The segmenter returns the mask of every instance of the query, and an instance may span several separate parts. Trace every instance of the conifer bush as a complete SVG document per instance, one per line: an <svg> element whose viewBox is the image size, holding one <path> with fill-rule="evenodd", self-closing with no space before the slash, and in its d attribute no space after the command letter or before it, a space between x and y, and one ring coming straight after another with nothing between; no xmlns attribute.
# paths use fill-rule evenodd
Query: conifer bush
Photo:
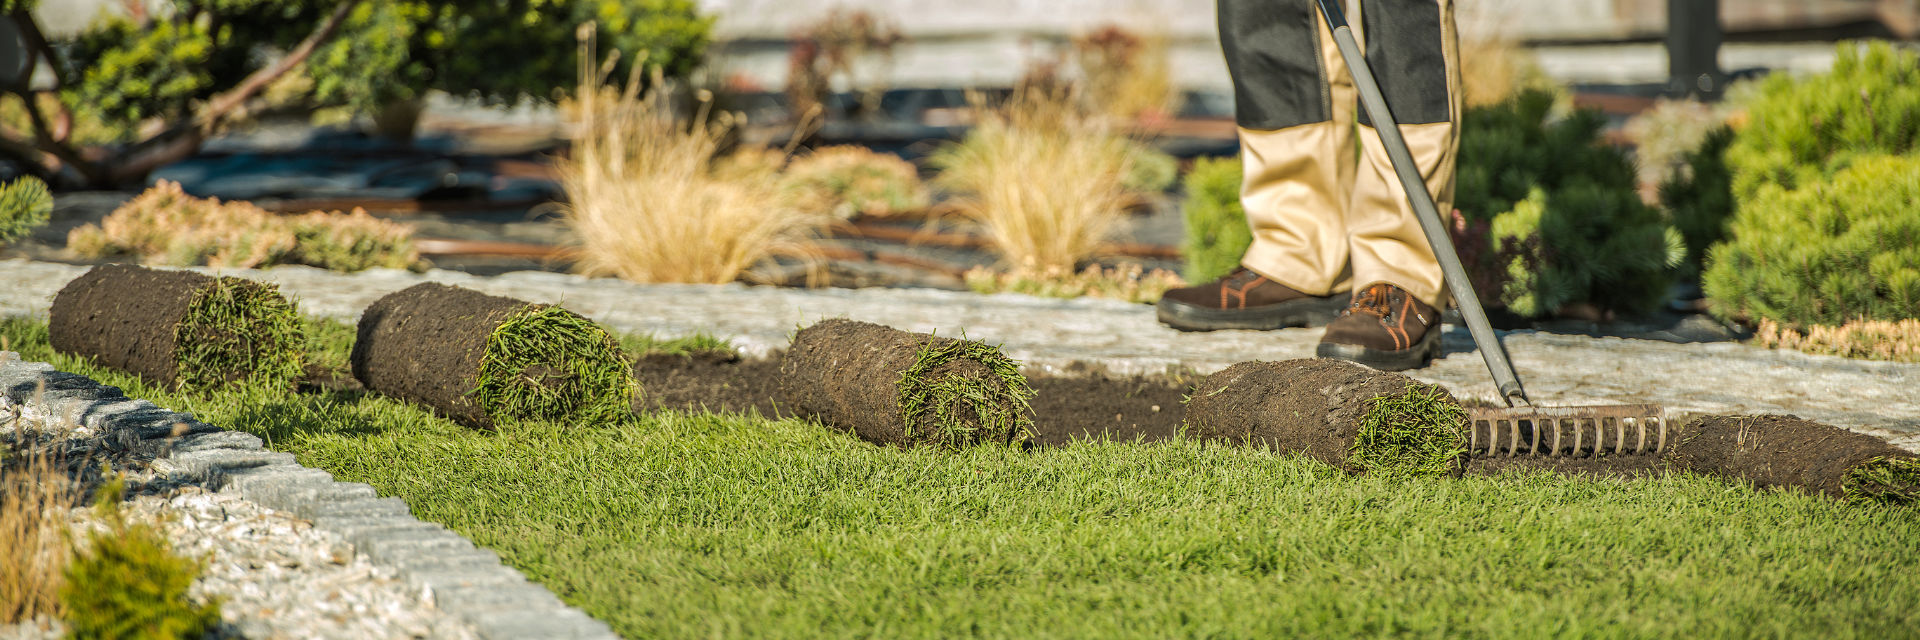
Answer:
<svg viewBox="0 0 1920 640"><path fill-rule="evenodd" d="M96 493L95 509L108 527L91 532L66 569L60 596L68 615L65 621L72 638L118 638L164 640L201 637L221 620L219 600L195 604L187 595L203 568L199 561L174 554L159 530L151 524L131 522L118 506L123 498L123 481L113 480Z"/></svg>
<svg viewBox="0 0 1920 640"><path fill-rule="evenodd" d="M1733 170L1733 194L1745 204L1769 185L1791 190L1820 183L1862 156L1907 153L1920 146L1920 55L1881 42L1863 46L1853 42L1839 45L1834 65L1828 73L1802 78L1777 73L1764 80L1748 111L1747 119L1726 157Z"/></svg>
<svg viewBox="0 0 1920 640"><path fill-rule="evenodd" d="M1251 241L1251 231L1240 200L1242 180L1242 163L1236 158L1201 158L1196 161L1184 180L1186 194L1182 209L1186 232L1181 252L1187 263L1183 274L1189 283L1209 282L1236 269Z"/></svg>
<svg viewBox="0 0 1920 640"><path fill-rule="evenodd" d="M1910 155L1857 156L1829 179L1792 190L1781 184L1760 184L1753 196L1743 199L1731 225L1732 239L1712 249L1703 285L1716 314L1770 319L1791 327L1838 325L1856 319L1890 321L1920 317L1920 213L1920 159Z"/></svg>
<svg viewBox="0 0 1920 640"><path fill-rule="evenodd" d="M24 237L33 230L47 223L52 207L52 197L45 184L36 178L28 177L20 178L0 188L0 247Z"/></svg>
<svg viewBox="0 0 1920 640"><path fill-rule="evenodd" d="M1725 155L1733 212L1728 232L1732 238L1710 249L1702 284L1714 312L1724 317L1771 321L1793 331L1860 321L1895 321L1920 317L1920 215L1920 161L1912 156L1920 141L1920 56L1882 43L1842 43L1831 71L1801 79L1777 73L1762 83Z"/></svg>
<svg viewBox="0 0 1920 640"><path fill-rule="evenodd" d="M1545 316L1571 304L1588 303L1607 311L1644 312L1661 303L1684 251L1681 236L1637 197L1635 168L1624 152L1601 143L1599 135L1606 121L1599 113L1587 110L1556 114L1556 96L1547 90L1527 89L1502 102L1468 110L1463 118L1455 201L1470 230L1490 220L1490 241L1460 244L1492 249L1463 257L1478 282L1500 282L1497 303L1522 316Z"/></svg>
<svg viewBox="0 0 1920 640"><path fill-rule="evenodd" d="M1722 127L1708 134L1699 147L1684 154L1684 168L1662 181L1659 187L1659 199L1675 229L1681 234L1686 250L1686 256L1682 263L1682 272L1696 277L1705 270L1708 249L1725 239L1734 204L1731 188L1732 174L1724 156L1734 137L1733 129Z"/></svg>

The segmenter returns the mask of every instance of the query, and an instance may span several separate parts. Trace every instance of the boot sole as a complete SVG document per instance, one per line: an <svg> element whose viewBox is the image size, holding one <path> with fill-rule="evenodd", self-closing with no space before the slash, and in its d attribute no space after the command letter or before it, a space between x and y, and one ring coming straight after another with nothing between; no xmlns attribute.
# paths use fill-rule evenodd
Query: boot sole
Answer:
<svg viewBox="0 0 1920 640"><path fill-rule="evenodd" d="M1316 355L1321 358L1336 359L1350 361L1383 371L1402 371L1426 366L1438 353L1443 325L1437 325L1429 328L1422 339L1409 348L1398 350L1380 350L1357 345L1320 342L1316 349Z"/></svg>
<svg viewBox="0 0 1920 640"><path fill-rule="evenodd" d="M1247 330L1273 330L1292 327L1308 327L1323 326L1332 322L1349 303L1348 296L1341 295L1324 298L1307 298L1246 309L1215 309L1164 299L1157 306L1157 317L1160 322L1180 331Z"/></svg>

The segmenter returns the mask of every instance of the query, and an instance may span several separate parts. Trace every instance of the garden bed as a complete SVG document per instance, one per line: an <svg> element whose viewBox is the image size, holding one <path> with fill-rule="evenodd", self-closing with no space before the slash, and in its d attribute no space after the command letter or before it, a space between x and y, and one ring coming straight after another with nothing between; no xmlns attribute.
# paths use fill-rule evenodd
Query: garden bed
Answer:
<svg viewBox="0 0 1920 640"><path fill-rule="evenodd" d="M1591 635L1677 636L1794 633L1805 629L1846 628L1863 635L1899 635L1920 621L1906 598L1920 583L1906 567L1920 561L1920 526L1906 509L1863 508L1797 492L1730 490L1726 482L1685 474L1657 474L1636 482L1539 474L1399 480L1346 474L1311 460L1174 438L1140 444L1092 441L1065 447L976 447L958 451L877 447L806 421L695 411L654 412L595 428L473 430L381 394L323 388L307 394L182 394L47 349L43 326L11 319L0 326L18 350L167 406L189 408L207 422L255 433L303 463L405 499L419 517L453 528L628 637L703 635L777 637L896 635L1192 636L1523 635L1554 627ZM636 368L654 403L697 396L690 389L774 366L765 361L675 356L650 357ZM1187 381L1160 379L1088 380L1064 389L1125 397L1184 392ZM344 366L349 330L310 330L328 345L319 361ZM1036 430L1122 436L1127 428L1102 426L1086 408L1082 424ZM1050 402L1046 378L1036 378L1036 409Z"/></svg>

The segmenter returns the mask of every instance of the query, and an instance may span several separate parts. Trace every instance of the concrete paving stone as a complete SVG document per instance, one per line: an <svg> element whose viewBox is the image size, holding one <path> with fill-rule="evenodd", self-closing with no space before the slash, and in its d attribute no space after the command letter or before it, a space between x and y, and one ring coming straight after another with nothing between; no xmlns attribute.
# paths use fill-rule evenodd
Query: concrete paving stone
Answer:
<svg viewBox="0 0 1920 640"><path fill-rule="evenodd" d="M224 470L219 473L221 490L237 492L242 496L273 508L286 510L293 505L280 504L271 498L271 494L293 486L330 484L333 480L331 474L324 471L291 465L270 465Z"/></svg>
<svg viewBox="0 0 1920 640"><path fill-rule="evenodd" d="M259 450L203 449L192 451L175 453L165 460L168 471L198 475L226 470L275 465L293 465L295 461L293 454Z"/></svg>
<svg viewBox="0 0 1920 640"><path fill-rule="evenodd" d="M504 610L481 612L467 618L477 629L481 637L490 640L597 640L618 638L605 623L591 618L575 609L532 609L528 610Z"/></svg>
<svg viewBox="0 0 1920 640"><path fill-rule="evenodd" d="M423 570L442 569L477 568L501 564L500 556L491 549L475 547L462 549L439 549L421 550L417 553L393 555L390 561L394 566L413 568ZM369 540L370 546L378 546L378 541Z"/></svg>
<svg viewBox="0 0 1920 640"><path fill-rule="evenodd" d="M410 512L404 501L398 498L369 498L323 503L305 506L306 513L299 515L311 519L330 516L407 516Z"/></svg>
<svg viewBox="0 0 1920 640"><path fill-rule="evenodd" d="M312 519L315 525L338 533L348 542L358 548L369 545L375 540L394 536L423 535L445 532L445 528L436 523L421 521L410 516L358 516L350 521L343 518L320 517Z"/></svg>
<svg viewBox="0 0 1920 640"><path fill-rule="evenodd" d="M187 452L218 449L245 450L258 450L264 447L263 440L257 436L237 431L225 430L186 436L173 442L168 450L175 455Z"/></svg>
<svg viewBox="0 0 1920 640"><path fill-rule="evenodd" d="M394 562L401 558L468 551L476 548L468 539L450 531L424 531L414 532L408 531L369 537L355 547L376 560L383 562ZM493 558L497 563L498 559L496 554Z"/></svg>
<svg viewBox="0 0 1920 640"><path fill-rule="evenodd" d="M396 573L414 589L437 589L459 587L501 587L529 583L519 572L498 564L491 566L481 566L446 568L442 567L423 567L419 568L395 567Z"/></svg>
<svg viewBox="0 0 1920 640"><path fill-rule="evenodd" d="M567 605L545 587L529 583L517 585L478 587L456 587L431 590L436 605L443 609L463 615L492 610L517 609L559 609Z"/></svg>
<svg viewBox="0 0 1920 640"><path fill-rule="evenodd" d="M294 505L290 511L299 517L310 519L315 513L312 507L337 502L356 501L377 498L377 493L372 486L361 483L332 482L312 485L291 486L265 492L271 495L273 500Z"/></svg>

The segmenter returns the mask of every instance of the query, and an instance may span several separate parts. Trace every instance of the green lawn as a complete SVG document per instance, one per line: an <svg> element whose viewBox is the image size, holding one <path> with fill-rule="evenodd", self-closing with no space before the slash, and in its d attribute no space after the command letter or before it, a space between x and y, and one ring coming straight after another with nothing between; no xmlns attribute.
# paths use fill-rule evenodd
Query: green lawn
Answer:
<svg viewBox="0 0 1920 640"><path fill-rule="evenodd" d="M1349 477L1311 461L1186 442L1143 445L1100 443L1028 453L989 447L960 453L880 449L805 422L710 414L654 414L621 425L519 428L499 434L476 433L377 395L236 393L198 399L171 394L47 350L44 323L0 320L0 332L28 358L48 361L214 423L259 434L304 463L405 499L419 516L458 530L628 637L1075 637L1444 635L1451 636L1915 636L1920 620L1920 510L1852 507L1795 493L1763 493L1703 478L1676 476L1628 483L1536 476L1407 481ZM337 352L351 334L335 326L326 342Z"/></svg>

